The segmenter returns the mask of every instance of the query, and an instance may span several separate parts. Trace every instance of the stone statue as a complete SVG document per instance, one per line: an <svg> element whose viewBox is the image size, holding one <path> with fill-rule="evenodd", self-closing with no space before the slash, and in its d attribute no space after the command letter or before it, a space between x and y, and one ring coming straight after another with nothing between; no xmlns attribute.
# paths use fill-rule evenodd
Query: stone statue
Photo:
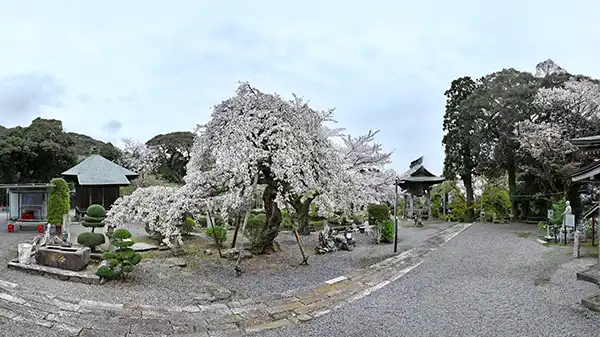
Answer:
<svg viewBox="0 0 600 337"><path fill-rule="evenodd" d="M572 214L572 207L570 205L570 201L566 201L566 207L564 212L563 215L568 215Z"/></svg>

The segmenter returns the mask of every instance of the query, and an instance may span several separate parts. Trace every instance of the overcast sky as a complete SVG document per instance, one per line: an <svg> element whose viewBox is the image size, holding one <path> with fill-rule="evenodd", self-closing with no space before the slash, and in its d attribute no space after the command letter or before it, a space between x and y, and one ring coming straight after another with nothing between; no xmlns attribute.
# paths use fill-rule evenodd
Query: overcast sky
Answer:
<svg viewBox="0 0 600 337"><path fill-rule="evenodd" d="M233 94L238 81L245 80L265 92L277 92L288 97L294 92L311 101L314 107L321 109L335 107L338 124L356 135L380 129L379 139L387 149L394 150L394 167L404 171L412 160L424 154L426 165L435 173L441 173L443 160L442 121L445 100L443 94L454 78L469 75L476 77L508 67L531 71L538 62L550 58L568 71L600 77L600 24L596 24L600 6L596 1L408 1L222 1L74 1L0 1L0 126L26 125L37 116L62 119L66 129L109 141L129 137L144 141L159 133L193 129L196 124L206 122L212 106Z"/></svg>

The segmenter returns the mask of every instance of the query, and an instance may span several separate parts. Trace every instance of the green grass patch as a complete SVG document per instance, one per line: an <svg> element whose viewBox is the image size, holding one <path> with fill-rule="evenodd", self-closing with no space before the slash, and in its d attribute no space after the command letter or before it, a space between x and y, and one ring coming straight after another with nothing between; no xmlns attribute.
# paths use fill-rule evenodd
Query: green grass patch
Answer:
<svg viewBox="0 0 600 337"><path fill-rule="evenodd" d="M515 234L522 238L530 238L530 237L535 235L534 233L528 232L515 232Z"/></svg>

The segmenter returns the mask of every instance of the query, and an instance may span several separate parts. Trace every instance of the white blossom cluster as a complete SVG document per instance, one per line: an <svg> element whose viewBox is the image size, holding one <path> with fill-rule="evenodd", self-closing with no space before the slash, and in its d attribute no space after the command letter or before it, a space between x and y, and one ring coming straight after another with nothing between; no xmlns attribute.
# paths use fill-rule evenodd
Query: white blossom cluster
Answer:
<svg viewBox="0 0 600 337"><path fill-rule="evenodd" d="M269 184L277 189L276 202L283 207L288 195L316 196L315 203L324 211L358 208L372 202L391 200L396 173L384 166L390 162L391 153L383 153L381 145L374 143L375 132L356 138L344 135L343 145L336 144L332 139L341 136L341 130L327 127L327 123L332 122L333 110L320 111L310 108L307 102L296 96L291 100L285 100L277 94L262 93L247 83L240 83L235 96L215 106L208 124L198 127L183 186L179 188L167 187L138 188L132 195L119 198L108 213L106 223L118 225L129 222L140 222L148 225L150 229L163 235L167 244L171 245L173 238L180 240L180 234L177 228L186 213L197 214L205 208L214 213L219 212L226 218L232 211L245 208L256 199L255 181L260 185ZM150 167L154 161L151 149L130 141L126 146L128 166L143 169Z"/></svg>
<svg viewBox="0 0 600 337"><path fill-rule="evenodd" d="M123 149L120 160L120 165L138 173L145 171L149 171L153 169L157 163L158 154L150 147L144 144L128 138L122 139Z"/></svg>
<svg viewBox="0 0 600 337"><path fill-rule="evenodd" d="M560 111L573 113L581 120L600 117L600 85L590 80L575 77L571 77L562 87L546 88L539 89L536 99L536 104L541 107L547 110L559 109Z"/></svg>
<svg viewBox="0 0 600 337"><path fill-rule="evenodd" d="M107 213L107 217L104 221L106 225L118 227L128 223L140 223L148 226L150 231L159 233L164 238L163 242L171 247L177 240L182 245L181 237L178 226L182 224L186 211L193 206L189 204L190 199L184 197L181 193L181 189L176 187L152 186L137 189L130 195L121 197L115 201L111 208Z"/></svg>
<svg viewBox="0 0 600 337"><path fill-rule="evenodd" d="M265 94L253 88L247 83L241 83L237 90L236 95L215 107L210 120L206 125L199 127L185 179L185 189L190 191L189 195L199 198L211 198L217 204L235 207L253 195L249 193L255 176L259 175L259 183L274 182L279 192L280 197L287 193L301 194L313 190L320 190L334 171L330 166L336 164L332 159L332 143L323 127L324 123L331 121L332 111L318 111L311 108L300 98L296 96L290 101L286 101L276 94Z"/></svg>

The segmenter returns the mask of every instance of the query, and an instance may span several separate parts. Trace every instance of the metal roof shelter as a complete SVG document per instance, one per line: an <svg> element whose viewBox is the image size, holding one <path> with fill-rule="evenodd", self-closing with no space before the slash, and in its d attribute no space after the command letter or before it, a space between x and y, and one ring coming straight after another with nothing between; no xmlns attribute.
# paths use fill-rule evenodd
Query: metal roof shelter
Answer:
<svg viewBox="0 0 600 337"><path fill-rule="evenodd" d="M21 184L0 184L0 189L5 189L7 194L8 204L8 219L17 221L19 226L23 223L45 224L47 221L47 205L50 191L54 185L47 183L25 183Z"/></svg>
<svg viewBox="0 0 600 337"><path fill-rule="evenodd" d="M130 180L135 179L139 174L120 166L109 160L99 155L95 154L87 158L77 165L61 174L65 179L75 183L75 205L79 214L92 204L99 204L108 209L120 195L118 187L130 185Z"/></svg>
<svg viewBox="0 0 600 337"><path fill-rule="evenodd" d="M408 192L408 196L405 193L404 212L405 217L410 218L414 217L414 196L420 197L426 195L427 195L427 212L425 215L425 210L420 210L423 218L425 219L429 217L431 213L431 186L441 183L446 179L442 176L437 176L427 170L423 164L423 155L421 157L411 162L409 169L399 177L397 183L399 187ZM410 204L410 208L407 209L407 199L409 199Z"/></svg>
<svg viewBox="0 0 600 337"><path fill-rule="evenodd" d="M122 167L99 155L94 154L84 160L80 163L68 170L62 173L62 176L69 177L76 177L78 185L116 185L125 186L130 184L130 180L135 178L139 175L132 171Z"/></svg>

